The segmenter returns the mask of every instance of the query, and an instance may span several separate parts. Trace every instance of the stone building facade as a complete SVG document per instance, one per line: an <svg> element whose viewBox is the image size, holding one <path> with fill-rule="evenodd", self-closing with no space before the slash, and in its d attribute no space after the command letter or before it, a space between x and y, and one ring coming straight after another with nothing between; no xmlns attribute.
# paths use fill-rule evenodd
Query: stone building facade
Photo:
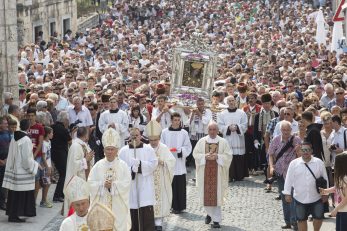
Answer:
<svg viewBox="0 0 347 231"><path fill-rule="evenodd" d="M12 92L15 98L19 97L18 96L18 81L17 72L18 74L17 66L18 62L17 55L18 50L17 37L17 29L16 6L16 2L12 0L0 0L0 108L2 104L2 95L4 91Z"/></svg>
<svg viewBox="0 0 347 231"><path fill-rule="evenodd" d="M17 0L17 14L18 36L18 41L19 45L35 42L41 30L43 33L42 40L48 41L50 36L56 31L58 35L58 38L62 38L67 30L69 29L76 33L77 27L77 0Z"/></svg>

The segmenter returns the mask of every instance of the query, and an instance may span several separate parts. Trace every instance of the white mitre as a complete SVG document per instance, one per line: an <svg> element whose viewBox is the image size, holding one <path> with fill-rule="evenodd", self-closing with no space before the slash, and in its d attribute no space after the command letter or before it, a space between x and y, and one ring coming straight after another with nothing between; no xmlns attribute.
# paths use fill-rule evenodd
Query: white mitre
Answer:
<svg viewBox="0 0 347 231"><path fill-rule="evenodd" d="M89 187L86 181L83 179L77 176L73 176L69 182L68 183L64 190L64 193L65 197L70 201L68 202L73 202L82 200L89 199L90 194Z"/></svg>
<svg viewBox="0 0 347 231"><path fill-rule="evenodd" d="M118 149L120 148L120 136L118 132L114 129L112 128L108 128L103 134L102 139L102 143L104 147L114 147Z"/></svg>
<svg viewBox="0 0 347 231"><path fill-rule="evenodd" d="M160 139L160 136L162 129L159 123L155 120L152 120L146 125L145 130L146 134L148 138L153 139Z"/></svg>
<svg viewBox="0 0 347 231"><path fill-rule="evenodd" d="M90 230L93 231L97 231L101 230L106 231L110 231L114 230L114 226L115 218L114 214L109 208L102 204L98 202L96 202L92 207L88 213L87 218L87 224Z"/></svg>

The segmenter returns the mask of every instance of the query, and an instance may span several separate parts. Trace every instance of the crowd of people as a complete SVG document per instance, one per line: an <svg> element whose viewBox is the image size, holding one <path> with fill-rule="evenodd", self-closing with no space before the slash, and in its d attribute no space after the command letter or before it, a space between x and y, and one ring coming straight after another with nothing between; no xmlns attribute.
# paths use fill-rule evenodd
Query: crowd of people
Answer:
<svg viewBox="0 0 347 231"><path fill-rule="evenodd" d="M347 230L347 143L346 139L347 116L346 82L347 78L347 53L338 54L331 50L332 20L333 13L327 1L256 1L192 0L180 1L150 0L144 1L116 0L102 17L99 26L74 33L70 31L60 37L57 32L46 41L40 36L32 43L19 48L18 55L19 104L15 105L12 93L4 92L0 121L0 178L2 185L0 196L0 208L6 211L10 222L24 222L23 216L36 216L35 204L38 193L42 191L40 207L49 208L53 206L47 195L50 185L57 183L52 202L64 204L62 214L70 216L64 220L60 230L75 230L74 227L98 227L97 219L104 219L103 227L94 230L162 230L163 218L171 213L178 214L186 209L186 182L187 166L196 169L196 184L199 190L199 198L206 211L205 223L220 229L222 207L227 187L233 187L229 182L240 181L247 177L264 174L265 193L273 191L272 185L277 181L279 198L282 202L284 224L283 229L307 230L307 219L313 219L314 230L320 230L325 214L333 207L329 215L336 217L336 230ZM205 43L213 47L219 55L221 63L214 77L214 88L210 99L198 98L193 108L171 103L171 70L169 52L189 40L194 32L200 32ZM319 45L315 38L318 6L320 5L326 22L327 40Z"/></svg>

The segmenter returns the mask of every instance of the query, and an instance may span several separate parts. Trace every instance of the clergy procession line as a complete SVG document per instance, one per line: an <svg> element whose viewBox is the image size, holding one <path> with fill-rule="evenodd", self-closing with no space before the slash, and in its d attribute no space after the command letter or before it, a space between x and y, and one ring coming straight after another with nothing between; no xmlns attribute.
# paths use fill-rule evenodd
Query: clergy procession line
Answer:
<svg viewBox="0 0 347 231"><path fill-rule="evenodd" d="M19 105L15 104L14 93L3 92L4 103L0 110L0 209L5 210L9 222L24 223L28 217L36 216L36 199L43 193L38 206L47 211L54 206L62 206L61 213L65 218L60 227L61 231L114 230L150 231L163 229L163 219L171 213L183 217L191 201L187 201L187 166L195 170L196 196L204 213L204 221L199 221L208 229L223 228L222 207L234 208L225 200L232 189L247 177L256 175L264 180L264 194L274 192L273 185L277 183L276 197L282 208L283 218L274 230L289 229L307 231L312 226L315 231L321 230L326 216L336 222L336 231L347 230L347 97L346 93L347 71L347 49L338 31L342 31L342 22L335 20L343 18L339 10L334 15L330 1L318 0L169 0L114 0L111 7L100 14L100 25L78 32L75 37L70 29L63 33L54 32L49 36L39 32L35 42L18 48ZM47 195L52 183L56 183L52 204ZM264 213L274 214L274 207L263 206ZM192 88L196 92L207 93L198 96L191 93ZM263 224L258 230L267 230L267 225ZM246 202L239 211L249 206ZM176 95L178 89L186 92ZM187 50L195 51L188 55ZM241 197L249 198L247 193Z"/></svg>

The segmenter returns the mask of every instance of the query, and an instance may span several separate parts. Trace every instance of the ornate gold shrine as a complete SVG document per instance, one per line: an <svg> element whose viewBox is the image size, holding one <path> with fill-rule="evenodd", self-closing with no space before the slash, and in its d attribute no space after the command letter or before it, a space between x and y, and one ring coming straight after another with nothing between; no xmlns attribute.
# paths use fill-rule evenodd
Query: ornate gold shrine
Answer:
<svg viewBox="0 0 347 231"><path fill-rule="evenodd" d="M172 67L172 72L171 81L173 98L177 98L186 105L190 105L195 104L196 98L200 97L205 99L208 103L210 99L213 88L213 84L219 60L218 54L214 52L212 47L206 44L201 34L197 32L193 32L191 40L180 46L175 48L171 57Z"/></svg>

